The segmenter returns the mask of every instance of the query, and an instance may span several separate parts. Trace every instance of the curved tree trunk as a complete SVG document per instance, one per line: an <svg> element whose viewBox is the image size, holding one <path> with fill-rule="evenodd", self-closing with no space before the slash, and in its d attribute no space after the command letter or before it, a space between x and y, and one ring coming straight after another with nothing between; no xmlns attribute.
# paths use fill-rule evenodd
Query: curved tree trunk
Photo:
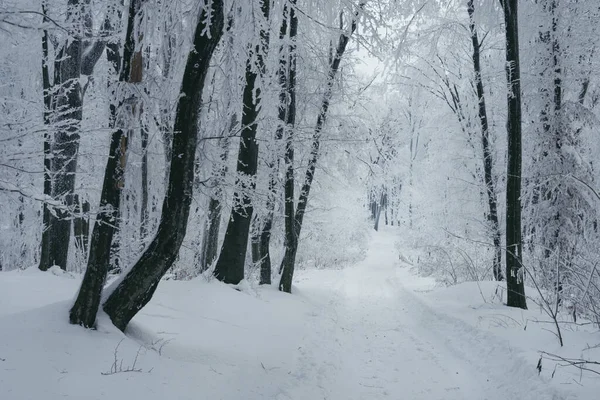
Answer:
<svg viewBox="0 0 600 400"><path fill-rule="evenodd" d="M112 133L109 156L106 166L100 204L100 211L93 229L87 268L76 300L70 311L70 322L89 328L94 326L99 305L103 286L109 269L111 248L115 229L116 218L118 218L124 173L124 158L126 150L126 138L124 129L118 128ZM134 32L135 17L143 0L132 0L129 8L126 40L124 45L123 62L119 77L119 82L129 82L131 74L131 64L136 44ZM113 116L111 124L115 123L116 107L112 105L111 112Z"/></svg>
<svg viewBox="0 0 600 400"><path fill-rule="evenodd" d="M212 0L210 11L204 8L199 16L194 36L194 47L188 55L175 117L173 144L171 160L168 185L163 204L161 218L156 235L139 259L123 279L116 286L102 307L117 328L124 330L130 321L151 299L162 277L172 265L176 258L186 233L194 180L194 165L199 127L199 116L203 89L211 58L214 51L221 38L224 24L223 0Z"/></svg>

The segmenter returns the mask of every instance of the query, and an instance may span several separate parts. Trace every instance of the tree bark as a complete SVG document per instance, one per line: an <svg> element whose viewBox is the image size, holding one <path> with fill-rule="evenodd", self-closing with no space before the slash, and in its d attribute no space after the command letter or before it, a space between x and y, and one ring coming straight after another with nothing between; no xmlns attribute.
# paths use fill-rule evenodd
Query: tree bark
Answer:
<svg viewBox="0 0 600 400"><path fill-rule="evenodd" d="M518 0L501 0L504 12L506 40L506 69L508 89L507 102L508 113L507 120L508 148L506 204L506 257L507 297L507 306L527 309L524 287L525 270L522 263L521 210L520 196L521 192L521 99L518 30Z"/></svg>
<svg viewBox="0 0 600 400"><path fill-rule="evenodd" d="M42 68L43 97L44 101L44 108L43 119L46 130L44 134L44 142L43 146L44 156L44 187L43 192L47 200L51 198L52 193L51 164L51 153L52 135L50 131L52 100L51 85L48 65L49 59L49 40L48 31L44 29L42 39L42 49L43 53ZM44 201L43 208L43 227L39 269L45 271L52 265L50 258L50 252L52 236L50 227L51 217L51 213L48 204ZM42 2L42 12L44 15L44 23L47 23L46 12L46 2Z"/></svg>
<svg viewBox="0 0 600 400"><path fill-rule="evenodd" d="M45 191L49 190L53 199L62 201L64 206L55 210L54 216L46 206L44 212L45 223L41 246L41 255L39 269L44 271L56 264L66 271L69 245L71 236L71 219L79 145L83 100L83 91L80 81L81 74L90 75L104 48L105 44L101 41L91 42L92 19L89 7L90 0L68 0L67 21L76 21L81 23L83 31L74 33L63 45L55 61L53 87L50 86L47 66L43 65L42 71L44 84L52 90L45 90L45 106L51 108L51 113L44 116L45 123L54 125L55 129L53 146L49 145L49 135L45 140L44 149L46 156L43 164L52 172L47 176L52 182L45 178ZM48 35L45 31L42 41L44 56L48 56ZM45 6L43 11L45 20Z"/></svg>
<svg viewBox="0 0 600 400"><path fill-rule="evenodd" d="M167 191L163 204L160 222L155 237L125 277L116 286L102 307L117 328L124 331L130 321L150 300L163 276L172 265L176 258L186 233L194 180L194 166L199 126L199 116L203 88L211 57L222 35L224 20L222 0L213 0L210 9L205 8L201 10L194 36L194 47L188 55L175 117L173 144Z"/></svg>
<svg viewBox="0 0 600 400"><path fill-rule="evenodd" d="M327 80L315 128L308 167L306 171L298 202L297 211L293 212L294 202L293 192L294 184L293 160L288 160L288 147L293 158L293 146L289 137L286 147L285 214L286 234L286 245L284 257L280 269L281 276L279 284L279 290L284 292L291 293L292 283L299 238L317 163L319 155L321 133L328 115L329 104L333 93L333 86L344 53L350 37L356 29L358 22L358 15L365 3L361 2L353 17L349 30L340 34L335 53L330 63Z"/></svg>
<svg viewBox="0 0 600 400"><path fill-rule="evenodd" d="M470 21L469 25L473 48L473 53L472 57L475 77L476 91L478 98L478 111L481 127L482 146L483 154L484 180L486 188L489 211L489 220L491 225L492 235L494 245L493 274L496 281L503 281L503 276L501 262L502 249L501 246L501 235L497 208L497 197L496 188L492 173L493 165L493 161L490 140L484 89L483 87L481 66L480 59L480 43L475 25L474 14L474 0L468 0L467 7Z"/></svg>
<svg viewBox="0 0 600 400"><path fill-rule="evenodd" d="M142 244L147 236L147 226L149 221L148 200L148 129L146 125L142 125L141 132L141 146L142 150L141 173L141 197L140 220L140 239Z"/></svg>
<svg viewBox="0 0 600 400"><path fill-rule="evenodd" d="M284 131L288 131L288 139L286 143L286 157L293 165L293 147L290 147L292 138L292 130L295 124L295 68L296 64L295 57L295 37L297 33L297 20L292 24L292 29L289 34L289 45L279 48L279 61L278 78L280 87L278 113L279 123L274 137L277 142L283 139ZM253 263L260 265L260 284L271 284L272 266L270 254L270 243L275 205L278 193L278 184L279 156L274 154L274 158L268 164L269 172L269 180L268 195L266 207L267 211L263 221L259 221L259 231L253 239L252 246ZM284 5L282 22L279 33L279 39L283 42L288 33L288 25L290 25L291 18L295 18L295 0L290 0L291 7ZM294 198L292 186L292 199Z"/></svg>
<svg viewBox="0 0 600 400"><path fill-rule="evenodd" d="M94 327L103 287L110 264L111 247L115 230L115 224L119 214L120 201L123 182L124 164L123 159L126 149L124 129L118 128L112 133L109 156L106 166L100 202L100 211L93 229L87 268L76 300L70 311L70 322L88 328ZM123 64L119 77L119 82L129 82L131 69L131 63L136 44L134 32L135 17L143 0L132 0L129 7L126 37L123 53ZM116 106L112 106L112 118L111 125L116 123Z"/></svg>
<svg viewBox="0 0 600 400"><path fill-rule="evenodd" d="M81 200L79 195L74 195L75 215L73 221L73 232L75 239L76 246L83 256L83 259L87 260L87 255L89 240L89 221L90 203L85 200Z"/></svg>
<svg viewBox="0 0 600 400"><path fill-rule="evenodd" d="M218 255L218 243L221 219L222 209L221 201L222 193L221 186L226 175L227 171L226 163L229 151L229 137L222 137L220 140L221 153L220 157L222 164L217 167L213 172L213 184L215 185L216 191L209 201L208 214L208 219L202 240L202 246L200 256L200 270L203 272L207 270L209 266L213 263ZM237 116L234 114L231 119L229 130L229 134L234 130L237 124Z"/></svg>
<svg viewBox="0 0 600 400"><path fill-rule="evenodd" d="M267 52L269 36L268 29L263 27L260 32L259 39L261 43L250 50L250 55L246 63L245 84L243 94L242 127L237 165L238 185L234 198L239 198L241 204L233 204L224 240L214 271L214 276L225 283L237 284L244 279L245 260L252 218L254 210L249 192L254 191L258 160L258 145L256 141L257 123L260 101L260 89L256 85L257 76L264 74L265 70L264 58ZM270 5L270 0L262 0L261 9L264 19L268 21ZM255 69L252 64L252 53L256 54L257 64Z"/></svg>

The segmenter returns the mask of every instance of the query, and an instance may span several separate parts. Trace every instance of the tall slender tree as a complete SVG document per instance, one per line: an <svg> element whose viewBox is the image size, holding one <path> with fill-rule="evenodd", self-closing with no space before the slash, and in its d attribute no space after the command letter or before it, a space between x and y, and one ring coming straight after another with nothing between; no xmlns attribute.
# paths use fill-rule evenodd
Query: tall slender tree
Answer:
<svg viewBox="0 0 600 400"><path fill-rule="evenodd" d="M335 51L330 61L325 90L322 97L321 104L313 136L309 161L299 196L297 208L294 213L294 184L293 145L289 132L287 137L286 150L285 203L285 221L286 233L285 252L280 268L281 277L279 284L279 290L284 292L291 293L292 283L299 238L319 155L322 131L326 122L331 98L333 94L333 88L340 64L351 36L357 28L359 15L366 3L360 2L351 20L350 26L346 29L341 26L341 31ZM340 23L344 22L340 16Z"/></svg>
<svg viewBox="0 0 600 400"><path fill-rule="evenodd" d="M501 236L498 213L496 186L493 177L493 159L490 139L489 128L483 83L480 56L481 45L475 25L475 8L473 0L468 0L467 4L467 8L469 16L469 26L473 49L472 57L475 79L475 84L478 101L478 114L480 122L483 156L484 180L486 190L489 214L488 214L494 247L493 272L494 278L498 281L503 280L501 264L502 251L501 242Z"/></svg>
<svg viewBox="0 0 600 400"><path fill-rule="evenodd" d="M240 199L238 204L233 204L224 240L214 271L215 278L227 283L238 284L244 277L244 268L252 218L254 210L250 194L255 189L255 181L258 164L258 144L256 140L258 125L257 119L260 107L261 93L260 85L257 85L257 78L265 75L265 57L268 49L269 35L269 29L268 25L270 8L270 0L262 0L260 8L263 15L259 23L259 43L251 46L249 50L249 56L246 62L245 84L243 92L243 100L241 121L242 127L237 163L238 183L234 198Z"/></svg>
<svg viewBox="0 0 600 400"><path fill-rule="evenodd" d="M279 38L281 42L287 41L287 45L283 45L279 50L279 64L277 73L279 86L278 125L275 134L275 141L280 142L283 138L285 132L287 132L286 148L285 153L286 162L293 164L293 147L292 142L296 111L296 95L295 91L296 79L296 52L297 18L295 14L296 0L290 0L289 7L286 3L283 9L283 19L280 27ZM269 171L268 194L266 208L266 215L260 220L256 235L253 239L252 248L253 263L260 265L260 284L271 284L272 266L270 251L271 230L273 226L274 210L279 192L278 177L280 154L271 154L272 158L267 162ZM293 200L293 187L291 196Z"/></svg>
<svg viewBox="0 0 600 400"><path fill-rule="evenodd" d="M522 263L521 202L521 122L521 98L518 21L518 0L501 0L504 14L506 41L506 70L508 91L507 96L507 106L508 110L507 121L508 147L506 204L506 254L507 306L527 309L524 285L525 269Z"/></svg>

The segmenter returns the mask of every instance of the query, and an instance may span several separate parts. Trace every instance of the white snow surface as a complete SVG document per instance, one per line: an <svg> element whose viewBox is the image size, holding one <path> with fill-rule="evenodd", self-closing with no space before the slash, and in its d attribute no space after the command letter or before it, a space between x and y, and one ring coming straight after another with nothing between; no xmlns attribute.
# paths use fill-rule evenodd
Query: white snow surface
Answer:
<svg viewBox="0 0 600 400"><path fill-rule="evenodd" d="M541 350L569 357L600 358L598 349L584 350L600 342L600 334L590 326L564 326L565 347L561 349L543 313L534 307L527 311L508 309L494 295L498 286L495 282L468 283L449 288L438 288L432 280L415 276L397 253L395 231L388 229L373 235L365 261L342 269L298 270L292 295L280 293L275 288L243 284L241 292L221 283L200 278L190 281L162 281L151 303L138 314L124 334L113 327L106 315L100 315L97 331L68 325L68 310L81 278L61 273L43 273L35 269L0 273L0 400L57 399L278 399L316 399L491 400L600 399L600 376L570 367L555 367L556 363L544 359L540 376L535 369ZM112 367L125 372L110 373Z"/></svg>

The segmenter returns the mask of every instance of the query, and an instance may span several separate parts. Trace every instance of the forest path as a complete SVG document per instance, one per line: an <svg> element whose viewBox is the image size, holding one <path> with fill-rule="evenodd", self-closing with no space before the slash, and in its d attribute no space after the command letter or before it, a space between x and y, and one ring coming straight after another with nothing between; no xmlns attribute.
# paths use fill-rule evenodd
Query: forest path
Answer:
<svg viewBox="0 0 600 400"><path fill-rule="evenodd" d="M510 310L499 304L483 304L473 284L465 297L465 286L430 291L433 281L415 276L399 261L395 244L398 232L386 230L373 234L366 259L345 269L299 270L295 278L294 295L279 292L275 286L245 287L241 292L214 280L195 279L188 281L164 280L152 300L128 327L126 337L101 314L97 330L85 330L68 324L67 314L80 281L76 277L42 272L36 268L0 274L0 399L131 399L310 400L506 400L589 400L599 398L593 384L584 396L564 395L565 385L579 374L563 374L558 384L551 385L552 364L545 365L542 378L536 373L537 351L524 353L520 341L528 335L536 344L544 337L540 328L533 334L535 327L487 330L477 315L497 317L504 313L513 321L522 317L521 311ZM143 372L112 371L120 366ZM592 331L588 343L597 340L597 332ZM544 334L557 346L551 333ZM547 341L539 345L551 349ZM531 310L529 317L540 317ZM584 383L595 383L587 377Z"/></svg>
<svg viewBox="0 0 600 400"><path fill-rule="evenodd" d="M439 312L424 300L422 294L410 289L411 283L420 280L399 262L392 231L375 233L365 261L333 274L324 271L320 276L316 272L298 285L308 297L320 298L321 309L315 316L314 331L299 348L301 355L298 361L302 375L307 381L317 382L318 392L310 391L311 398L336 399L404 399L445 400L460 399L487 400L504 398L511 393L522 399L528 390L538 393L536 399L551 399L555 396L532 386L527 373L521 377L515 369L515 360L511 358L511 345L444 313L442 304ZM308 388L300 381L291 398L306 398Z"/></svg>

